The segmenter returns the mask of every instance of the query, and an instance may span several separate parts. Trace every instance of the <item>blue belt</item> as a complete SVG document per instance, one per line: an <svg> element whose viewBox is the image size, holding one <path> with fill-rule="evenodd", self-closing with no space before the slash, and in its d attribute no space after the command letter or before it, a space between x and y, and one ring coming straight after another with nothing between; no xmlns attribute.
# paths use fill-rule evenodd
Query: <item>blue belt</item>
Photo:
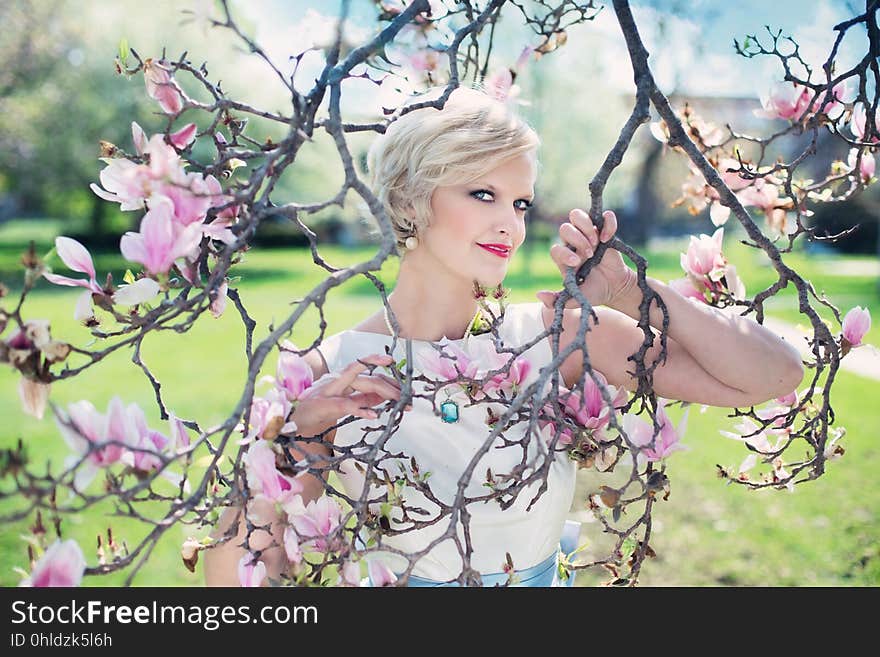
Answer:
<svg viewBox="0 0 880 657"><path fill-rule="evenodd" d="M560 580L557 571L556 565L559 554L570 554L576 550L581 526L580 522L567 520L560 541L558 550L536 565L522 570L514 571L518 581L510 586L531 587L549 587L553 586L572 587L574 583L575 574L571 572L566 580ZM409 575L407 586L412 587L457 587L461 585L456 581L440 581ZM483 587L504 586L510 579L509 573L495 573L481 574ZM365 580L364 585L373 587L373 583L369 576Z"/></svg>

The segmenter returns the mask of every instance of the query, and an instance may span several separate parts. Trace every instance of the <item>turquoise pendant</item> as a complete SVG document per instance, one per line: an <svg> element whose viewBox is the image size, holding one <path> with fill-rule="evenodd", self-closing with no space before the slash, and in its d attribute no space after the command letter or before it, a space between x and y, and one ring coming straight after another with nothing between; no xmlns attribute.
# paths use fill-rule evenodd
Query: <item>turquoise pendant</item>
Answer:
<svg viewBox="0 0 880 657"><path fill-rule="evenodd" d="M455 401L447 400L440 405L442 422L451 423L456 423L459 419L459 406Z"/></svg>

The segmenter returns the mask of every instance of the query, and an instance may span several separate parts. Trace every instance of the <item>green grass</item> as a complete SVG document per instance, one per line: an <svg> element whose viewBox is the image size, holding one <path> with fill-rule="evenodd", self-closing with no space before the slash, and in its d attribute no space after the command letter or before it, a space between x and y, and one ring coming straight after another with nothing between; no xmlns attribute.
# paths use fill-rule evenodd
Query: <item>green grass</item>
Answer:
<svg viewBox="0 0 880 657"><path fill-rule="evenodd" d="M658 557L645 563L641 578L642 585L867 585L880 583L880 524L877 517L880 495L874 479L880 460L874 433L880 422L876 383L842 371L832 398L839 422L848 428L845 457L828 465L828 473L818 481L797 487L793 495L785 491L750 492L739 486L728 486L715 476L715 463L735 467L747 453L740 444L718 435L733 424L722 409L692 410L685 443L692 448L669 459L672 497L656 506L653 546ZM206 314L187 335L152 335L144 346L143 357L163 384L163 399L180 415L210 426L223 420L239 396L245 374L242 325L232 304L218 321ZM255 340L266 335L269 325L286 317L292 303L324 278L306 251L254 250L236 270L245 304L258 323ZM130 361L131 351L119 351L78 377L53 384L52 401L60 406L87 397L103 410L114 393L145 408L151 425L162 430L151 385ZM0 369L0 416L4 421L0 447L9 448L20 438L25 440L33 469L51 461L53 470L61 465L68 451L50 417L40 421L22 414L15 390L17 377L9 367ZM841 276L818 260L796 252L785 259L845 311L855 304L878 308L877 280L870 276ZM202 584L201 567L192 575L180 564L179 547L185 536L206 534L206 528L179 526L168 531L133 584L187 586ZM71 318L78 290L52 286L43 281L25 304L27 318L50 318L54 337L82 346L90 340L89 332ZM65 536L78 539L92 564L95 536L112 524L115 536L134 546L146 531L142 524L114 516L110 504L64 519ZM325 308L330 334L350 326L377 310L380 303L371 282L361 277L331 291ZM14 291L21 283L17 263L27 238L35 238L40 254L50 250L57 224L13 223L0 228L0 279ZM527 273L515 262L506 282L514 302L533 300L536 289L558 287L558 271L539 251ZM16 585L20 577L11 569L26 566L26 547L22 538L33 519L7 523L0 535L0 586ZM731 240L726 250L752 293L773 280L773 273L757 255ZM680 276L676 252L648 253L652 275L663 280ZM328 247L322 251L332 266L344 266L370 257L372 250ZM791 288L768 306L768 313L795 323L800 322ZM294 331L293 341L304 346L317 336L317 314L311 310ZM582 471L572 513L581 518L586 493L597 485L598 476ZM107 254L95 258L100 277L110 270L119 281L126 265L119 255ZM604 542L597 523L586 524L583 534L597 557ZM119 585L125 578L125 572L86 579L85 585ZM22 508L22 499L0 500L0 516ZM393 260L385 265L379 277L390 284L397 270ZM603 573L580 573L579 585L595 584ZM880 327L874 326L866 341L880 344ZM8 478L0 486L9 491Z"/></svg>

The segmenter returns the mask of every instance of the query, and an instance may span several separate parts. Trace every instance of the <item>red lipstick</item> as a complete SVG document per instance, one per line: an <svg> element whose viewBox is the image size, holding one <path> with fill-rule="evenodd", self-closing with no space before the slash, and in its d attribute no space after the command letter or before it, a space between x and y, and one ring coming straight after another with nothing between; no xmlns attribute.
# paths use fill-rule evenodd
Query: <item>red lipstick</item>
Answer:
<svg viewBox="0 0 880 657"><path fill-rule="evenodd" d="M504 258L508 258L512 249L509 245L493 243L487 244L479 244L477 245L495 255Z"/></svg>

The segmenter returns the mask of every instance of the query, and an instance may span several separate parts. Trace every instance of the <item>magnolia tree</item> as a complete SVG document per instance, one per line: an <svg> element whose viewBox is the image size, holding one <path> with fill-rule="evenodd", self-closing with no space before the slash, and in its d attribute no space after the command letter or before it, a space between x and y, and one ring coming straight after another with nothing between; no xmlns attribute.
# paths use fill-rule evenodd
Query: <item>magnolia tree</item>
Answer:
<svg viewBox="0 0 880 657"><path fill-rule="evenodd" d="M363 428L360 441L320 457L290 451L295 440L330 446L326 432L305 436L291 419L295 406L338 381L332 373L316 380L303 357L326 337L322 308L331 289L357 276L370 279L387 308L386 289L373 274L395 251L395 234L382 205L362 179L346 138L354 132L381 132L402 114L429 105L440 109L458 84L478 82L499 99L516 103L516 74L566 44L569 26L591 20L602 10L614 12L631 61L636 90L631 112L600 169L589 183L590 217L601 226L604 187L646 122L655 136L686 159L690 168L681 199L694 214L706 211L717 231L691 238L675 288L695 302L763 319L764 302L789 284L797 288L799 308L813 326L805 385L763 407L731 410L736 422L724 435L742 441L745 458L739 468L719 468L722 478L753 489L788 488L815 479L844 451L830 395L842 357L860 344L871 320L867 310L854 307L845 316L784 261L797 239L834 241L810 226L811 206L851 198L872 183L878 138L876 60L880 52L875 7L833 28L838 37L821 70L810 68L791 39L771 31L735 44L743 57L774 56L781 64L781 80L762 100L767 136L744 135L670 104L656 83L628 1L614 0L609 8L566 0L513 1L384 0L376 3L377 27L363 43L348 43L341 28L349 3L313 50L323 55L323 69L306 92L293 83L305 52L290 52L293 72L284 72L237 24L225 1L208 22L239 40L268 66L289 94L290 111L265 110L229 96L202 63L140 55L123 44L116 64L120 75L144 77L145 89L167 118L155 126L132 125L132 144L102 144L104 167L93 193L140 216L139 229L121 237L119 252L139 272L118 284L96 270L87 248L71 238L57 237L55 253L74 275L56 274L32 249L26 256L21 299L0 309L0 359L17 370L23 411L42 418L53 382L77 376L120 349L133 348L133 361L152 385L163 426L150 425L142 408L125 400L124 386L104 409L85 399L51 411L71 454L62 467L41 471L27 460L22 443L4 453L4 496L10 503L4 522L35 518L24 584L77 585L83 576L128 569L130 582L166 531L181 523L194 529L181 548L183 563L193 570L201 552L235 539L241 522L247 530L239 573L242 586L265 585L267 569L252 533L269 528L271 508L286 522L282 541L290 566L277 583L301 586L356 585L368 571L377 585L404 584L416 560L441 541L453 540L464 562L459 583L478 583L480 574L470 567L469 505L489 503L506 509L524 495L530 506L545 493L549 467L561 450L582 467L621 474L620 484L592 490L584 501L614 543L607 555L589 562L581 550L565 555L559 566L563 579L580 569L605 567L610 585L634 585L650 548L653 506L670 495L665 461L682 447L685 419L676 426L652 388L652 374L665 357L668 315L661 299L646 283L647 261L618 238L599 245L591 259L565 274L551 328L520 348L504 347L497 334L508 291L474 286L474 294L492 321L469 330L493 335L478 348L460 348L446 341L418 351L407 340L405 360L383 368L400 383L401 397L381 408L382 422ZM241 318L248 365L238 401L220 425L206 429L198 417L179 417L139 352L158 330L184 334L205 316L232 311ZM330 273L262 337L235 286L234 268L267 217L287 218L308 237L315 264ZM590 367L584 339L593 310L578 287L609 247L624 253L638 270L644 342L630 358L639 388L632 394L614 387ZM431 494L431 473L412 456L383 450L414 398L422 397L438 408L438 395L486 407L486 437L461 478L451 505ZM337 269L325 261L307 217L354 194L368 209L382 239L373 258ZM276 183L312 137L323 131L331 136L346 177L337 194L319 203L305 204L274 197ZM120 514L145 522L149 531L135 544L109 531L91 560L73 540L63 540L62 519L110 499ZM84 288L71 309L95 338L82 347L52 335L48 320L27 316L25 300L38 282ZM406 92L373 123L348 122L342 112L343 83L350 78L411 92L442 84L445 93L430 101L409 104ZM778 276L772 285L749 296L723 249L723 224L735 220L745 229L748 245L766 254ZM491 47L502 16L524 20L532 33L516 62L497 62ZM819 181L798 177L823 130L849 146L848 160L823 163L828 173ZM524 455L511 472L476 472L479 461L509 427L525 425L524 439L503 445ZM842 72L834 64L842 37L855 29L867 31L868 48L858 64ZM442 529L423 553L404 554L385 543L386 537L431 526ZM523 350L550 335L553 356L530 385ZM321 314L318 338L310 345L290 342L293 327L313 305ZM561 385L558 367L575 349L584 352L585 376L570 390ZM563 310L574 303L583 309L578 338L559 350ZM362 496L347 496L334 477L348 464L365 475ZM807 135L809 144L789 162L779 157L772 146L784 135ZM284 128L284 139L260 141L247 127L256 117ZM231 506L241 511L226 534L195 538L217 522L221 510ZM302 476L327 474L323 496L305 501ZM400 578L374 553L397 553L410 563ZM663 329L656 338L648 322L652 305L664 313ZM841 325L838 332L820 320L817 306L827 306ZM213 144L214 158L201 160L192 155L197 141ZM413 491L437 505L436 515L412 505ZM376 410L361 409L335 425L380 416ZM656 361L645 358L655 339L663 346ZM517 565L509 557L498 569L512 574ZM482 494L468 493L473 480L484 483Z"/></svg>

